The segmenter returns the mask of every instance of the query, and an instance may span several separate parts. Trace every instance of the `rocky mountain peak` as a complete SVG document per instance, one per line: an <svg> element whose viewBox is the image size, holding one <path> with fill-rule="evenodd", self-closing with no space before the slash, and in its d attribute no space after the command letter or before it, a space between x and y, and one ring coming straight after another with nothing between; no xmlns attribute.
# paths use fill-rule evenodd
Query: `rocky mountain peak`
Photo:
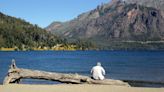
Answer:
<svg viewBox="0 0 164 92"><path fill-rule="evenodd" d="M54 30L62 26L62 22L56 21L52 23L51 22L51 26L50 24L46 29L48 31Z"/></svg>

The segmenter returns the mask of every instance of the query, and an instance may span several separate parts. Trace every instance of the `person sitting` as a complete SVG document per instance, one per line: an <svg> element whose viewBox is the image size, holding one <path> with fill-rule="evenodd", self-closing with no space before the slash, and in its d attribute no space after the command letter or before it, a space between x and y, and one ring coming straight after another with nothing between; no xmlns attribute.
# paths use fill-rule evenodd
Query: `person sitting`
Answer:
<svg viewBox="0 0 164 92"><path fill-rule="evenodd" d="M100 62L98 62L96 66L94 66L91 70L92 78L96 80L104 80L105 76L104 78L105 72L105 71L103 67L102 67Z"/></svg>

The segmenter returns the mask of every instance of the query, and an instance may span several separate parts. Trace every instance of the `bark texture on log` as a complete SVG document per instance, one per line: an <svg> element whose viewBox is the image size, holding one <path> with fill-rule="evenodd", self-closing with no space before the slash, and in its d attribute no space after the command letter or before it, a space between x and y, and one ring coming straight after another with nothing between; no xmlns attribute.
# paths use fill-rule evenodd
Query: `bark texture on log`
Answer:
<svg viewBox="0 0 164 92"><path fill-rule="evenodd" d="M17 68L17 67L14 61L13 61L11 66L6 77L5 78L3 84L18 83L19 83L19 80L22 79L30 78L31 79L42 79L47 80L56 81L64 83L81 84L93 84L110 85L116 85L129 86L129 84L119 80L106 79L104 80L94 80L87 76L84 76L76 74L68 74L52 72L48 72L35 70L25 69L21 68Z"/></svg>

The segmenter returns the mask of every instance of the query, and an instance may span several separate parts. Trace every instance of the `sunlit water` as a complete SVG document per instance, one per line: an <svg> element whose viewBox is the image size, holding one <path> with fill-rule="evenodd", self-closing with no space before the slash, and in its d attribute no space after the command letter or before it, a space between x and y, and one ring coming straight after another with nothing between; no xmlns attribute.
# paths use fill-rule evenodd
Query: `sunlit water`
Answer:
<svg viewBox="0 0 164 92"><path fill-rule="evenodd" d="M164 51L29 51L27 52L0 52L0 83L2 84L3 80L7 73L10 64L12 59L15 59L16 61L17 66L21 68L26 68L31 69L48 71L53 72L72 73L76 73L90 76L90 70L97 62L101 62L106 71L106 78L118 79L125 80L138 80L145 81L160 82L164 82ZM55 82L26 79L22 81L22 83L39 84L54 84Z"/></svg>

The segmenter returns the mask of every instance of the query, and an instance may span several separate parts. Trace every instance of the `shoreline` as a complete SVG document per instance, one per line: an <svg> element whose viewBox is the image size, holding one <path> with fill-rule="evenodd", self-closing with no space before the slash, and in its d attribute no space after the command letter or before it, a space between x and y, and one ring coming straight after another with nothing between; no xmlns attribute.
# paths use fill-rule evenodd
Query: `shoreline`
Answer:
<svg viewBox="0 0 164 92"><path fill-rule="evenodd" d="M161 49L157 49L151 50L153 49L146 50L148 49L142 50L144 49L140 49L136 50L138 49L130 50L122 50L124 49L116 50L118 49L114 50L109 50L111 49L107 50L77 50L79 49L75 50L50 50L52 49L48 50L2 50L0 49L1 52L23 52L36 51L73 51L71 52L78 51L142 51L140 52L145 51L164 51L164 49L160 50Z"/></svg>
<svg viewBox="0 0 164 92"><path fill-rule="evenodd" d="M127 83L131 86L129 87L135 87L148 88L164 88L164 83L157 82L153 82L141 81L126 81L122 80L122 81ZM19 84L8 84L11 85L50 85L48 86L53 85L62 85L65 83L56 82L58 83L45 83L47 82L41 83L37 82L31 83L26 82L22 82ZM2 83L0 83L0 86L4 84ZM96 85L94 84L89 84L92 85ZM76 84L79 85L81 84Z"/></svg>
<svg viewBox="0 0 164 92"><path fill-rule="evenodd" d="M127 87L121 86L105 85L96 85L80 84L66 84L50 85L36 85L14 84L11 84L7 85L0 85L0 91L5 92L37 92L35 91L40 92L123 92L124 89L124 92L164 92L164 88L149 88L143 87L145 88L139 87Z"/></svg>

